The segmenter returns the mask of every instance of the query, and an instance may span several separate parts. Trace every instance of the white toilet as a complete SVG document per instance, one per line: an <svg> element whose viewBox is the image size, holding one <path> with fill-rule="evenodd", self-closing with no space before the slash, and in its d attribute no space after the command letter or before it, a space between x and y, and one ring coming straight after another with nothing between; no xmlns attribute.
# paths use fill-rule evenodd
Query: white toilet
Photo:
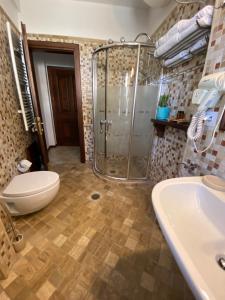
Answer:
<svg viewBox="0 0 225 300"><path fill-rule="evenodd" d="M59 176L57 173L49 171L37 171L15 176L12 180L0 195L0 199L4 200L10 212L14 216L23 215L35 212L43 208L49 204L54 198L58 192L60 185L60 181Z"/></svg>

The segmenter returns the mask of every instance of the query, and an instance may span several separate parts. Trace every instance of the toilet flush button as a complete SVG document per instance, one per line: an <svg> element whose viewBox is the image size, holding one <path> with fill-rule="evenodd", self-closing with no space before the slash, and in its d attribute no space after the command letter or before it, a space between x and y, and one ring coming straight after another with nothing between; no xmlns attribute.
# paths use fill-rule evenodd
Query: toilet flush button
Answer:
<svg viewBox="0 0 225 300"><path fill-rule="evenodd" d="M206 175L202 177L202 180L203 184L204 184L209 187L216 190L225 192L225 180L222 178L212 175Z"/></svg>

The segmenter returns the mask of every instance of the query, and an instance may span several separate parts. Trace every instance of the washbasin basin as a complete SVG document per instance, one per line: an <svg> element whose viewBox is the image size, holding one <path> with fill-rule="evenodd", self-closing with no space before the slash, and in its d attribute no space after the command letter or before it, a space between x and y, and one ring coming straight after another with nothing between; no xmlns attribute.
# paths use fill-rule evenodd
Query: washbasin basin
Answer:
<svg viewBox="0 0 225 300"><path fill-rule="evenodd" d="M157 219L164 236L183 275L184 276L196 299L213 300L225 300L225 193L218 191L206 186L202 182L202 177L182 177L180 178L168 179L157 184L154 188L152 194L152 200Z"/></svg>

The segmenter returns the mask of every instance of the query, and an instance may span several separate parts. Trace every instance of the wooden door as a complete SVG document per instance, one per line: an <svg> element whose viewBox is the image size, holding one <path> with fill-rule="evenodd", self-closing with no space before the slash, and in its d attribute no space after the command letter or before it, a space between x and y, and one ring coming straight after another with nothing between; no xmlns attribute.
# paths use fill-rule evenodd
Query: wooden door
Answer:
<svg viewBox="0 0 225 300"><path fill-rule="evenodd" d="M30 90L31 94L35 118L34 128L35 139L37 140L40 150L40 151L42 162L46 170L48 169L48 154L46 145L42 120L41 115L40 107L37 98L37 96L35 88L31 62L28 44L27 37L26 28L25 24L21 23L22 33L23 44L25 61L26 64L29 83Z"/></svg>
<svg viewBox="0 0 225 300"><path fill-rule="evenodd" d="M57 145L66 146L79 146L79 135L77 107L76 95L74 82L75 82L74 68L48 67L48 71L49 83L52 105L56 136Z"/></svg>

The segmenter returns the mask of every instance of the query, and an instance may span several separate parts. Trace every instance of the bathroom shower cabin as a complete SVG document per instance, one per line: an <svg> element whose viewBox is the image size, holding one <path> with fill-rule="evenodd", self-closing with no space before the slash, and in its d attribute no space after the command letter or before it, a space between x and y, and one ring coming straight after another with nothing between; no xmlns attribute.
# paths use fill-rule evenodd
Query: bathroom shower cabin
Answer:
<svg viewBox="0 0 225 300"><path fill-rule="evenodd" d="M159 87L157 84L148 84L153 75L154 57L154 45L148 35L143 33L138 35L133 42L127 42L122 39L120 43L115 43L111 42L107 45L97 48L93 54L93 90L94 112L94 172L108 178L121 180L125 181L129 180L147 180L148 176L151 149L153 138L153 126L150 119L154 117L158 99Z"/></svg>

